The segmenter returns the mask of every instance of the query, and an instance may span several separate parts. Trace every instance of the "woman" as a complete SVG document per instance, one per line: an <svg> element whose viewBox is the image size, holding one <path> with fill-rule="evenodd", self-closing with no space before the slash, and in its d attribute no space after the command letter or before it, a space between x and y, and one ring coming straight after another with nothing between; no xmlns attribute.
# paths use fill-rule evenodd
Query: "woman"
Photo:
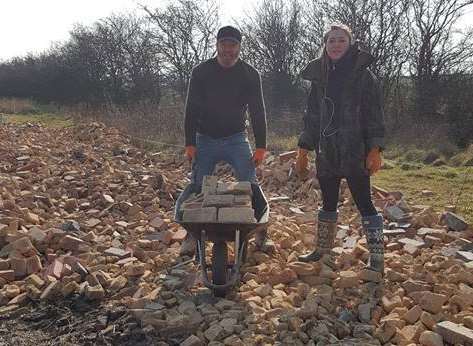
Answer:
<svg viewBox="0 0 473 346"><path fill-rule="evenodd" d="M311 81L311 89L304 121L305 126L298 143L299 147L295 170L302 176L308 173L308 162L307 155L309 150L316 150L316 167L324 204L318 213L317 233L317 246L313 252L299 257L299 260L306 262L319 260L331 251L336 233L337 209L340 182L342 178L346 179L351 193L362 218L362 222L370 254L367 269L384 273L383 218L377 212L372 202L370 192L370 177L381 168L381 151L384 145L384 129L382 99L377 80L368 67L374 60L370 54L361 50L353 41L351 30L346 25L332 25L324 36L324 48L320 57L310 62L301 74L304 79Z"/></svg>

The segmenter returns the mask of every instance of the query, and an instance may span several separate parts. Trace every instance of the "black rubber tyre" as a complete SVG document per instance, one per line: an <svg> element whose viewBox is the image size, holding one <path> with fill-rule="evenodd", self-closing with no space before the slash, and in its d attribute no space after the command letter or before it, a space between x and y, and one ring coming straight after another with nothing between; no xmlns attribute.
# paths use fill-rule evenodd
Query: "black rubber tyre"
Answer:
<svg viewBox="0 0 473 346"><path fill-rule="evenodd" d="M212 254L212 280L213 284L217 284L221 285L227 283L228 267L228 250L226 242L222 241L213 243ZM226 289L214 289L214 295L218 297L224 297L226 293Z"/></svg>

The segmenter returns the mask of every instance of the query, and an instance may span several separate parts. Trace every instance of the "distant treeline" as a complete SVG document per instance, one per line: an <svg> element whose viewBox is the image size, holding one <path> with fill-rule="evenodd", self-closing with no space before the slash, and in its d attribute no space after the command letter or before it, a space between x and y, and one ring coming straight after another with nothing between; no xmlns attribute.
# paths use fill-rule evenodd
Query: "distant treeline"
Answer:
<svg viewBox="0 0 473 346"><path fill-rule="evenodd" d="M305 106L306 87L298 75L304 65L319 54L323 33L330 22L341 22L351 27L355 36L376 58L372 68L382 81L386 107L386 117L390 130L402 129L413 124L421 125L430 123L447 126L449 135L458 145L466 145L473 140L473 30L457 27L459 20L473 5L472 0L341 0L262 0L234 21L244 34L242 57L257 68L262 75L266 101L270 117L281 117L288 112L301 112ZM131 105L143 102L159 104L165 95L173 94L180 100L184 100L189 76L193 66L215 54L215 34L221 24L221 14L216 0L173 0L166 7L155 9L139 7L136 14L115 15L100 20L91 26L75 25L68 40L38 55L15 58L0 64L0 96L33 98L41 102L53 102L58 104L119 105Z"/></svg>

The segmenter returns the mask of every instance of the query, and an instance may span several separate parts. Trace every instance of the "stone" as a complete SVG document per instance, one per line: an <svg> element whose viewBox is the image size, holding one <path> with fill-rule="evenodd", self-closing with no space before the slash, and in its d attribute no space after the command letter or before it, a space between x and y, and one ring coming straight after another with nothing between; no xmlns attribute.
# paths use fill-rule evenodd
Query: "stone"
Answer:
<svg viewBox="0 0 473 346"><path fill-rule="evenodd" d="M85 292L86 297L91 300L101 300L104 298L105 294L104 290L101 285L98 285L94 286L87 286Z"/></svg>
<svg viewBox="0 0 473 346"><path fill-rule="evenodd" d="M359 279L364 281L371 282L381 282L382 280L382 273L367 269L364 269L359 272Z"/></svg>
<svg viewBox="0 0 473 346"><path fill-rule="evenodd" d="M58 281L54 281L50 283L42 293L40 297L41 300L48 300L53 299L58 290L60 286L60 282Z"/></svg>
<svg viewBox="0 0 473 346"><path fill-rule="evenodd" d="M75 251L77 251L81 245L86 244L83 240L76 237L74 237L70 235L66 235L60 242L60 246L65 249Z"/></svg>
<svg viewBox="0 0 473 346"><path fill-rule="evenodd" d="M443 340L442 336L434 332L430 331L425 331L420 335L419 340L420 344L424 346L444 346Z"/></svg>
<svg viewBox="0 0 473 346"><path fill-rule="evenodd" d="M415 305L404 314L403 317L406 322L410 324L413 324L418 321L423 311L421 307L419 305Z"/></svg>
<svg viewBox="0 0 473 346"><path fill-rule="evenodd" d="M406 220L407 216L403 210L397 206L389 206L384 209L384 214L388 220L395 222L401 222Z"/></svg>
<svg viewBox="0 0 473 346"><path fill-rule="evenodd" d="M131 256L131 252L127 250L125 250L118 248L113 247L109 248L104 251L104 255L109 256L116 256L120 258L124 258L130 256Z"/></svg>
<svg viewBox="0 0 473 346"><path fill-rule="evenodd" d="M457 215L451 212L446 212L441 217L442 221L446 224L449 230L456 231L458 232L463 231L467 228L468 228L468 225L464 219Z"/></svg>
<svg viewBox="0 0 473 346"><path fill-rule="evenodd" d="M205 330L204 335L208 341L218 341L222 340L225 336L225 332L223 328L218 324L215 324L211 326L206 330Z"/></svg>
<svg viewBox="0 0 473 346"><path fill-rule="evenodd" d="M403 306L402 300L401 297L396 295L396 296L390 298L386 296L383 296L381 300L382 301L382 305L385 311L389 313L394 309L394 308Z"/></svg>
<svg viewBox="0 0 473 346"><path fill-rule="evenodd" d="M213 207L207 207L209 208L192 209L188 209L184 210L183 216L182 220L185 222L196 223L217 222L217 208Z"/></svg>
<svg viewBox="0 0 473 346"><path fill-rule="evenodd" d="M191 335L179 344L182 346L202 346L205 344L195 335Z"/></svg>
<svg viewBox="0 0 473 346"><path fill-rule="evenodd" d="M358 279L358 275L356 272L352 271L341 271L339 274L339 278L337 282L337 286L340 288L350 288L355 287L359 285Z"/></svg>
<svg viewBox="0 0 473 346"><path fill-rule="evenodd" d="M420 300L419 304L422 309L431 313L435 314L441 311L442 310L442 306L448 301L448 297L442 294L440 294L429 292L424 292L421 299Z"/></svg>

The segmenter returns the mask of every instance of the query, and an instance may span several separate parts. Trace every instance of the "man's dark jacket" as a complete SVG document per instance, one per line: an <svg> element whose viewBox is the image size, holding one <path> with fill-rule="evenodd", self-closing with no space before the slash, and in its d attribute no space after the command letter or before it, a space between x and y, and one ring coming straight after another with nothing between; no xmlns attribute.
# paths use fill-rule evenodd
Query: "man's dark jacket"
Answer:
<svg viewBox="0 0 473 346"><path fill-rule="evenodd" d="M328 72L328 78L323 76L322 67L322 58L312 60L305 68L302 73L302 78L311 81L311 90L309 95L307 109L304 119L304 130L299 139L298 147L310 150L316 150L316 167L318 176L336 176L343 177L367 174L365 163L367 153L374 147L384 148L384 127L382 97L377 79L368 67L374 60L370 54L361 50L356 46L352 46L344 57L343 65L345 69L342 79L338 78L337 85L331 85L330 78L334 78L335 74ZM327 97L329 90L331 97Z"/></svg>

